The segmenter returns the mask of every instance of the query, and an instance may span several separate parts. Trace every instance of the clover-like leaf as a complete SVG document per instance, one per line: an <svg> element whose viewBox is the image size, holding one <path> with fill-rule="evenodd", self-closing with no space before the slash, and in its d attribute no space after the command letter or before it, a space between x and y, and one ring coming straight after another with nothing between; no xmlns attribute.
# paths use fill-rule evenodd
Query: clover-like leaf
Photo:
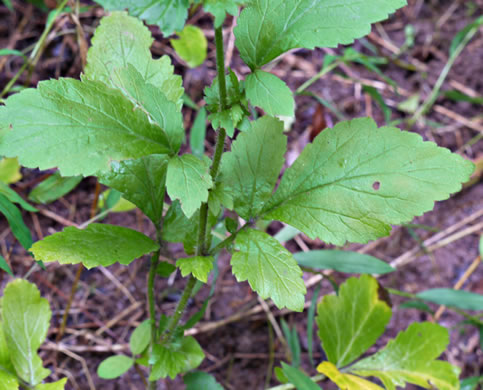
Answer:
<svg viewBox="0 0 483 390"><path fill-rule="evenodd" d="M119 163L111 163L112 170L99 176L99 180L104 184L115 189L123 194L124 198L138 206L151 220L157 227L162 217L168 159L165 155L150 155L139 159L123 161Z"/></svg>
<svg viewBox="0 0 483 390"><path fill-rule="evenodd" d="M134 110L134 104L117 89L111 89L101 82L95 81L80 81L72 79L61 79L40 82L37 89L27 89L10 97L5 107L0 107L0 154L8 156L18 156L21 165L33 168L49 169L57 166L63 176L90 175L109 170L111 162L142 157L151 154L159 154L174 153L165 134L158 125L151 123L147 115L140 110Z"/></svg>
<svg viewBox="0 0 483 390"><path fill-rule="evenodd" d="M241 133L233 143L231 152L225 153L222 162L222 174L223 182L234 199L234 210L246 220L258 215L271 195L284 162L284 156L286 149L287 139L283 132L283 123L276 119L266 116L252 123L249 130Z"/></svg>
<svg viewBox="0 0 483 390"><path fill-rule="evenodd" d="M389 14L406 5L406 0L375 0L368 2L353 0L252 0L242 12L235 30L236 44L244 61L253 69L258 68L291 49L298 48L335 47L339 44L350 44L356 39L370 33L370 24L386 19Z"/></svg>
<svg viewBox="0 0 483 390"><path fill-rule="evenodd" d="M359 278L351 278L341 285L338 295L326 295L318 306L318 312L316 320L319 329L318 334L329 361L333 363L338 367L342 367L352 362L372 346L383 333L391 317L391 310L386 303L378 299L378 284L375 279L364 274Z"/></svg>
<svg viewBox="0 0 483 390"><path fill-rule="evenodd" d="M91 80L98 80L110 85L114 85L112 77L114 69L125 68L130 64L143 76L145 82L154 86L164 93L169 100L177 104L178 109L181 109L182 102L181 98L183 94L182 80L180 76L174 74L174 68L168 55L156 60L152 59L150 49L153 39L149 30L138 18L129 16L124 12L113 12L109 16L102 18L92 40L92 45L88 52L87 61L84 77ZM111 0L112 6L119 5L119 9L125 8L116 0Z"/></svg>
<svg viewBox="0 0 483 390"><path fill-rule="evenodd" d="M370 240L389 234L392 225L406 222L433 208L434 201L447 199L451 193L459 191L462 183L468 180L474 168L472 163L431 142L423 142L420 136L391 127L378 128L372 119L362 118L340 123L333 128L324 130L312 143L307 146L292 166L287 169L276 192L265 208L266 218L283 221L302 231L312 238L318 238L340 246L346 241L365 243Z"/></svg>
<svg viewBox="0 0 483 390"><path fill-rule="evenodd" d="M172 0L168 1L152 0L94 0L108 10L119 10L128 9L130 14L144 20L149 24L154 24L159 26L164 35L169 36L175 31L179 31L183 29L184 24L188 15L189 0Z"/></svg>
<svg viewBox="0 0 483 390"><path fill-rule="evenodd" d="M177 375L194 369L200 365L204 358L204 353L196 340L192 336L184 337L179 341L168 346L155 345L153 351L153 355L151 359L153 360L153 367L149 379L151 381L155 381L169 376L170 378L174 379Z"/></svg>
<svg viewBox="0 0 483 390"><path fill-rule="evenodd" d="M261 108L269 115L274 116L278 115L283 116L293 117L295 104L292 92L288 86L280 79L274 75L257 69L256 71L248 75L245 82L246 95L251 104Z"/></svg>
<svg viewBox="0 0 483 390"><path fill-rule="evenodd" d="M251 287L264 299L271 298L280 309L286 307L291 310L298 311L303 311L306 288L302 278L302 272L291 253L284 248L276 239L261 231L251 229L247 229L240 232L236 238L236 249L231 258L232 271L239 282L248 280Z"/></svg>
<svg viewBox="0 0 483 390"><path fill-rule="evenodd" d="M124 265L128 265L134 260L146 254L156 251L160 246L144 234L134 230L113 225L99 224L91 224L85 229L80 229L73 227L67 227L62 232L56 233L34 244L31 249L36 259L46 262L52 262L57 261L62 264L74 264L81 263L88 269L99 266L108 266L118 262Z"/></svg>
<svg viewBox="0 0 483 390"><path fill-rule="evenodd" d="M206 160L198 158L192 155L186 154L172 158L169 162L168 166L166 184L168 194L172 200L179 199L181 203L181 208L189 219L200 207L202 203L208 201L208 191L213 185L212 179L209 170L209 164Z"/></svg>
<svg viewBox="0 0 483 390"><path fill-rule="evenodd" d="M363 376L377 377L383 383L387 390L396 390L396 387L406 387L406 383L411 383L421 387L429 389L434 387L440 390L453 390L459 388L459 368L440 360L436 360L445 349L449 342L448 331L442 326L432 323L413 323L404 331L399 333L395 339L390 341L385 348L353 365L349 369L352 373Z"/></svg>
<svg viewBox="0 0 483 390"><path fill-rule="evenodd" d="M41 358L37 355L37 350L44 341L50 324L51 312L48 301L40 296L40 293L36 286L25 280L17 279L7 285L4 291L4 295L2 301L2 310L3 330L11 361L19 378L33 386L40 384L44 378L50 374L50 370L44 368Z"/></svg>
<svg viewBox="0 0 483 390"><path fill-rule="evenodd" d="M215 260L213 257L196 256L189 258L183 258L176 261L176 266L180 268L182 276L185 277L190 274L191 274L197 279L205 283L207 282L209 274L213 268L213 264Z"/></svg>

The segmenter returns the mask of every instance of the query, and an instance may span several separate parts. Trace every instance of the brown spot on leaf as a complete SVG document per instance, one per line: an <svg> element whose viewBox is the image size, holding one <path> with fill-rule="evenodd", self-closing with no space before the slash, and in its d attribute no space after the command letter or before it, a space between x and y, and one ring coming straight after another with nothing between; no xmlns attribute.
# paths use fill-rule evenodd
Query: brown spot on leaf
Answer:
<svg viewBox="0 0 483 390"><path fill-rule="evenodd" d="M372 186L375 191L376 189L376 191L380 189L381 183L379 181L375 181Z"/></svg>

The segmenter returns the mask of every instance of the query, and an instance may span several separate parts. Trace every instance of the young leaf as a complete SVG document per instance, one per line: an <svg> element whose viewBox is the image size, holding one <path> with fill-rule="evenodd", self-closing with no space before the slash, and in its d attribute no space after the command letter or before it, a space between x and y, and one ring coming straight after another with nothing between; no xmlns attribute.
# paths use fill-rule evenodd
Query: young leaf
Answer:
<svg viewBox="0 0 483 390"><path fill-rule="evenodd" d="M294 117L294 110L295 104L292 92L288 86L280 79L274 75L257 69L256 71L248 75L245 82L246 96L252 105L262 108L268 115L275 116L279 115L281 116Z"/></svg>
<svg viewBox="0 0 483 390"><path fill-rule="evenodd" d="M156 153L162 154L174 152L166 136L157 125L151 123L146 115L140 110L134 110L134 106L119 90L107 88L103 83L95 81L80 81L72 79L60 79L40 82L37 89L28 89L10 97L5 107L0 107L0 155L18 156L20 164L32 168L49 169L57 166L63 176L90 175L109 170L111 161L137 158Z"/></svg>
<svg viewBox="0 0 483 390"><path fill-rule="evenodd" d="M57 172L43 181L31 191L28 197L32 202L44 204L48 204L64 196L74 189L82 180L82 176L63 177Z"/></svg>
<svg viewBox="0 0 483 390"><path fill-rule="evenodd" d="M186 390L224 390L222 386L219 384L213 376L204 372L196 371L198 372L193 372L186 374L183 378L184 383L186 386Z"/></svg>
<svg viewBox="0 0 483 390"><path fill-rule="evenodd" d="M13 277L14 275L10 267L3 256L0 255L0 269L1 269L8 273L9 275ZM0 365L1 363L1 357L0 359Z"/></svg>
<svg viewBox="0 0 483 390"><path fill-rule="evenodd" d="M67 378L65 378L58 381L52 383L42 384L35 386L34 390L64 390L67 382Z"/></svg>
<svg viewBox="0 0 483 390"><path fill-rule="evenodd" d="M363 274L360 278L351 278L341 285L338 295L326 295L318 306L317 323L319 330L318 334L329 361L333 363L338 367L342 367L352 362L373 345L382 334L391 317L391 310L389 306L378 298L378 282L373 278Z"/></svg>
<svg viewBox="0 0 483 390"><path fill-rule="evenodd" d="M408 382L427 389L433 386L441 390L450 390L459 388L459 369L447 362L435 360L445 349L449 342L448 332L444 327L431 323L412 323L407 330L399 333L396 339L389 341L386 347L375 354L358 362L350 367L350 371L358 375L378 377L388 390L394 390L398 387L405 387Z"/></svg>
<svg viewBox="0 0 483 390"><path fill-rule="evenodd" d="M169 162L168 166L166 184L168 194L172 200L179 199L181 203L181 207L186 216L189 218L199 209L202 203L208 201L208 191L213 185L212 179L209 170L209 165L206 161L189 154L173 157Z"/></svg>
<svg viewBox="0 0 483 390"><path fill-rule="evenodd" d="M136 209L136 205L127 200L122 197L120 192L114 189L107 189L99 195L98 206L99 210L107 211L115 213L126 212Z"/></svg>
<svg viewBox="0 0 483 390"><path fill-rule="evenodd" d="M170 1L148 0L94 0L99 4L103 6L106 10L122 10L127 8L130 14L144 20L149 24L154 24L158 26L166 37L170 35L175 31L182 30L188 14L189 0L178 0Z"/></svg>
<svg viewBox="0 0 483 390"><path fill-rule="evenodd" d="M318 366L318 371L324 374L336 384L342 390L383 390L381 387L375 384L357 376L345 373L340 372L335 365L327 361L325 361Z"/></svg>
<svg viewBox="0 0 483 390"><path fill-rule="evenodd" d="M32 246L32 239L30 231L23 221L21 213L17 207L7 199L4 195L0 194L0 214L4 215L8 222L13 235L14 235L23 247L27 250Z"/></svg>
<svg viewBox="0 0 483 390"><path fill-rule="evenodd" d="M97 372L100 378L107 379L113 379L117 378L121 376L129 370L134 364L134 360L128 356L122 355L116 355L108 358L103 361L99 366Z"/></svg>
<svg viewBox="0 0 483 390"><path fill-rule="evenodd" d="M165 186L168 158L163 155L151 155L139 159L123 161L119 163L115 162L111 164L112 170L103 174L99 177L100 182L122 193L124 198L138 206L151 220L157 227L162 216L165 191Z"/></svg>
<svg viewBox="0 0 483 390"><path fill-rule="evenodd" d="M348 273L384 274L396 271L388 264L372 256L350 251L334 250L313 250L311 251L294 253L294 257L297 261L299 265L309 267L318 270L323 270L328 269Z"/></svg>
<svg viewBox="0 0 483 390"><path fill-rule="evenodd" d="M196 256L196 257L177 259L176 266L180 268L182 276L185 277L191 273L197 279L205 283L207 283L208 276L212 269L213 269L214 257L210 257Z"/></svg>
<svg viewBox="0 0 483 390"><path fill-rule="evenodd" d="M178 33L179 39L171 39L170 42L178 55L183 60L192 68L199 66L205 61L207 54L207 40L202 30L196 26L190 25L186 25L182 31Z"/></svg>
<svg viewBox="0 0 483 390"><path fill-rule="evenodd" d="M451 193L461 190L461 183L468 180L474 168L472 163L430 142L423 142L420 136L391 127L378 128L372 119L362 118L340 123L333 128L325 130L315 139L313 144L309 144L291 167L287 169L275 194L265 208L265 218L283 221L301 230L312 238L318 238L337 245L343 245L345 241L364 243L390 233L391 224L405 223L433 208L434 201L447 199Z"/></svg>
<svg viewBox="0 0 483 390"><path fill-rule="evenodd" d="M266 116L252 123L251 128L239 135L232 145L232 151L224 154L221 169L223 180L229 191L234 195L234 210L246 220L258 215L271 195L284 162L284 154L286 150L287 139L283 132L283 124L279 120Z"/></svg>
<svg viewBox="0 0 483 390"><path fill-rule="evenodd" d="M223 23L225 19L226 13L236 16L238 12L238 6L243 4L243 0L203 0L203 6L205 11L210 13L215 16L215 28L220 27Z"/></svg>
<svg viewBox="0 0 483 390"><path fill-rule="evenodd" d="M274 238L263 232L251 229L240 231L236 239L236 246L239 250L234 252L231 261L232 271L239 282L248 280L251 287L264 299L271 298L279 309L286 307L291 310L302 312L304 304L304 297L306 290L302 277L302 272L289 252Z"/></svg>
<svg viewBox="0 0 483 390"><path fill-rule="evenodd" d="M281 54L295 48L335 47L339 44L351 44L354 40L370 33L370 24L386 19L388 14L406 5L406 0L375 0L370 3L353 0L338 1L314 0L253 0L242 12L238 20L238 24L235 29L236 43L242 58L252 69L258 68L279 56Z"/></svg>
<svg viewBox="0 0 483 390"><path fill-rule="evenodd" d="M15 183L20 180L21 180L22 176L20 170L20 166L16 158L2 158L0 161L0 182L7 184Z"/></svg>
<svg viewBox="0 0 483 390"><path fill-rule="evenodd" d="M431 289L417 294L418 298L441 305L455 307L464 310L468 310L483 311L483 295L462 290L458 290L441 288Z"/></svg>
<svg viewBox="0 0 483 390"><path fill-rule="evenodd" d="M138 18L128 16L125 12L114 12L109 16L102 18L92 40L92 47L88 50L87 63L84 74L87 79L101 81L109 85L113 85L112 74L115 69L124 68L130 63L144 78L145 82L153 85L162 91L170 101L177 104L179 110L183 104L181 98L184 91L181 77L174 74L174 69L168 56L164 56L157 60L153 60L150 50L153 39L149 30ZM112 4L117 4L117 0L111 0Z"/></svg>
<svg viewBox="0 0 483 390"><path fill-rule="evenodd" d="M198 367L204 359L204 354L198 343L193 337L189 336L190 337L184 337L178 342L168 346L156 345L154 347L152 359L153 359L153 368L149 378L150 381L155 381L168 376L173 379L179 374L189 371Z"/></svg>
<svg viewBox="0 0 483 390"><path fill-rule="evenodd" d="M293 384L297 389L302 390L320 390L320 388L314 381L298 368L294 367L282 362L282 366L283 372L291 384Z"/></svg>
<svg viewBox="0 0 483 390"><path fill-rule="evenodd" d="M44 368L41 359L37 354L37 350L44 341L50 324L51 312L48 301L40 296L40 293L36 286L22 279L17 279L7 285L4 291L4 295L2 301L2 310L3 328L5 337L10 355L11 361L19 378L33 386L40 384L44 378L50 374L50 370Z"/></svg>
<svg viewBox="0 0 483 390"><path fill-rule="evenodd" d="M131 336L129 341L130 349L133 355L141 354L148 346L150 341L151 333L151 323L149 319L142 322L133 332Z"/></svg>
<svg viewBox="0 0 483 390"><path fill-rule="evenodd" d="M0 181L0 194L6 197L10 202L19 204L24 210L34 212L39 211L34 207L32 206L27 202L19 195L5 183Z"/></svg>
<svg viewBox="0 0 483 390"><path fill-rule="evenodd" d="M134 230L113 225L97 224L91 224L84 230L73 227L67 227L63 231L47 237L43 240L37 242L32 246L31 250L37 260L41 260L45 262L52 262L57 261L62 264L74 264L81 263L88 269L99 266L107 267L117 262L124 265L128 265L134 260L144 255L155 251L159 248L158 244L145 235Z"/></svg>
<svg viewBox="0 0 483 390"><path fill-rule="evenodd" d="M147 82L144 78L136 69L133 65L128 64L127 67L115 69L112 75L113 84L119 89L139 108L155 123L159 125L166 137L172 151L176 153L184 141L184 131L181 110L177 104L169 100L161 89Z"/></svg>

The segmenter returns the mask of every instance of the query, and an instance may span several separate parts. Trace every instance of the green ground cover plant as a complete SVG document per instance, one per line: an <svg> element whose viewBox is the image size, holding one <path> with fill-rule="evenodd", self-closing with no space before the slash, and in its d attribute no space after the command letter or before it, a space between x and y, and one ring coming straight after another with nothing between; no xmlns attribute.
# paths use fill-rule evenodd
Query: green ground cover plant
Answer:
<svg viewBox="0 0 483 390"><path fill-rule="evenodd" d="M81 229L72 226L33 244L21 226L16 236L38 261L80 264L88 268L130 263L148 254L150 258L147 293L150 316L130 337L131 355L110 356L98 368L98 375L106 379L117 378L136 365L148 367L148 389L156 389L159 380L183 375L187 388L221 389L210 375L194 371L205 357L196 339L183 333L201 318L202 311L181 324L190 296L216 272L216 257L224 250L231 254L231 269L238 282L247 281L263 300L270 298L278 308L303 311L306 291L301 266L313 266L312 254L292 254L275 238L260 228L261 222L280 221L309 236L340 247L347 242L364 243L390 234L392 225L403 224L432 209L435 203L459 191L475 169L471 162L412 133L389 126L379 127L370 117L343 121L319 134L284 172L287 139L280 116L294 116L294 95L284 81L262 68L281 55L296 48L334 47L350 43L370 32L370 26L407 4L404 0L342 1L302 0L250 0L242 9L234 32L236 46L251 72L241 81L231 69L225 69L222 24L226 13L237 14L241 2L234 0L193 2L214 15L217 76L205 91L206 107L199 111L218 133L213 156L204 155L204 133L193 126L190 139L191 153L185 152L186 134L182 114L184 88L167 55L154 60L149 50L154 38L143 22L158 25L166 36L178 31L179 38L172 41L180 57L191 67L204 61L206 47L199 30L185 25L190 1L96 1L112 13L102 19L88 52L87 64L80 80L66 78L44 81L7 98L0 110L0 155L16 159L27 168L59 169L48 185L72 188L85 176L95 176L113 192L106 195L106 204L112 195L134 204L153 222L157 235L151 238L133 229L95 222ZM448 343L448 330L431 323L413 324L375 354L357 361L381 336L391 316L391 307L379 297L383 290L372 277L362 275L343 284L336 295L325 296L317 309L318 334L328 358L317 367L322 375L310 379L295 365L282 364L278 378L292 389L319 389L317 382L327 377L343 389L382 389L365 378L376 377L387 390L413 383L425 388L459 389L458 368L437 359ZM23 313L8 310L10 292L21 285L20 296L40 300L37 289L20 279L5 289L1 322L6 342L0 344L0 355L13 364L10 388L64 389L65 380L42 388L46 375L35 351L45 337L45 330L32 347L16 349L8 325ZM380 274L394 271L391 267L372 257L335 251L325 263L318 256L317 267ZM156 313L154 279L168 276L178 268L187 283L174 313ZM7 217L19 212L14 203L33 208L26 201L16 199L6 184L0 194L0 209ZM40 374L28 379L16 359L26 354ZM182 243L187 257L172 259L168 243ZM39 190L30 200L47 204L52 198ZM257 107L266 114L255 120L252 108ZM47 329L50 315L45 314L41 329ZM434 293L418 298L434 302ZM406 359L398 360L396 351L404 351ZM202 46L191 45L193 35ZM226 210L236 214L236 219L227 217ZM49 313L44 300L41 313ZM482 306L477 298L472 308Z"/></svg>

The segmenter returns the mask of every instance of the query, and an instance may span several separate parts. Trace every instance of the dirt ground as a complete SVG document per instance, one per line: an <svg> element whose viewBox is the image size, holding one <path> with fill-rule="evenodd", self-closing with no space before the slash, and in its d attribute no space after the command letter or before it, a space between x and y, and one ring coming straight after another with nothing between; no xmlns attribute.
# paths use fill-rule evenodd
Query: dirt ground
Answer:
<svg viewBox="0 0 483 390"><path fill-rule="evenodd" d="M314 134L339 120L335 112L348 118L372 115L380 126L384 124L383 112L373 98L364 92L363 85L374 87L378 90L391 110L393 120L407 118L408 114L396 107L416 92L426 99L448 59L449 48L454 35L483 12L483 0L409 0L409 6L399 11L386 22L374 26L370 35L354 44L356 50L372 56L371 48L380 56L390 60L380 68L398 87L397 91L382 77L358 64L347 64L327 74L308 88L333 106L327 109L311 96L297 96L296 120L289 133L289 160L293 161ZM145 292L149 258L134 261L129 267L115 265L108 268L83 271L70 314L67 331L60 345L54 342L76 272L76 266L49 265L46 271L36 270L29 276L51 303L53 318L48 341L40 350L55 378L69 377L68 389L94 389L107 390L143 389L141 378L134 369L117 381L102 381L95 372L99 362L115 353L128 352L129 334L147 316ZM449 200L437 203L434 209L412 223L433 227L437 232L418 227L395 227L391 236L366 245L349 245L344 248L368 253L390 263L395 261L399 270L379 279L383 286L414 293L430 288L453 287L477 258L479 237L483 229L483 188L480 176ZM277 384L272 369L286 359L287 352L276 335L259 300L246 283L237 283L230 271L228 255L219 257L219 274L214 294L204 318L191 330L205 351L207 357L200 368L213 374L226 389L264 389ZM413 131L476 162L483 158L483 121L481 106L440 97L425 118L425 122L416 124ZM32 73L24 72L16 84L35 86L38 81L58 77L79 77L82 67L75 25L67 14L57 20L40 60ZM87 177L71 194L47 206L40 206L40 213L23 213L36 241L71 224L80 224L89 219L96 192L96 179ZM447 309L437 321L451 331L451 342L443 358L462 368L462 377L481 374L483 365L482 343L477 327L461 324L464 318ZM26 49L37 41L45 25L46 14L24 1L13 1L15 14L0 5L0 48ZM173 59L177 73L183 75L185 89L195 102L202 100L202 90L215 74L214 44L210 17L197 11L188 22L202 27L210 41L208 58L202 66L191 70L185 67L157 28L150 27L156 39L153 49L154 56L169 54ZM458 58L442 87L443 91L455 89L477 97L483 94L483 35L481 29ZM270 66L270 70L285 80L293 90L319 72L326 54L342 53L342 48L293 51ZM0 217L0 245L2 255L9 260L16 275L26 275L34 261L14 240L4 219ZM399 308L402 298L393 296L393 317L385 335L373 349L381 346L414 321L434 321L431 315L420 310ZM311 376L317 373L308 360L306 326L308 313L290 313L271 307L271 312L278 318L283 318L298 331L302 348L302 366ZM158 309L169 314L175 307L184 283L179 274L173 279L157 279ZM153 226L137 211L111 214L103 221L137 229L153 236ZM240 77L250 71L241 61L234 45L233 27L237 21L230 17L225 24L227 62ZM4 88L21 66L20 59L2 56L0 60L0 89ZM25 198L45 172L23 169L23 180L12 187ZM81 14L80 21L88 41L104 12L96 8ZM479 265L465 280L462 289L483 294L483 266ZM332 247L301 235L285 244L292 251ZM321 296L332 291L329 283L318 275L306 273L304 277L309 287L307 302L311 301L314 287L322 282ZM209 286L204 286L190 304L188 316L198 311L209 293ZM414 30L414 44L393 60L406 40L405 29L409 24ZM314 359L319 362L324 356L314 331ZM160 389L183 389L182 381L162 382ZM184 108L185 127L190 128L195 114L191 109ZM214 133L208 130L207 152L212 153ZM334 273L333 277L339 283L347 278L348 274ZM4 287L8 280L6 273L0 273L0 288ZM182 255L182 247L173 245L170 249L178 255ZM276 233L282 225L273 224L269 231ZM420 251L420 242L425 242L428 252ZM326 383L324 389L336 388ZM433 237L444 231L440 239Z"/></svg>

